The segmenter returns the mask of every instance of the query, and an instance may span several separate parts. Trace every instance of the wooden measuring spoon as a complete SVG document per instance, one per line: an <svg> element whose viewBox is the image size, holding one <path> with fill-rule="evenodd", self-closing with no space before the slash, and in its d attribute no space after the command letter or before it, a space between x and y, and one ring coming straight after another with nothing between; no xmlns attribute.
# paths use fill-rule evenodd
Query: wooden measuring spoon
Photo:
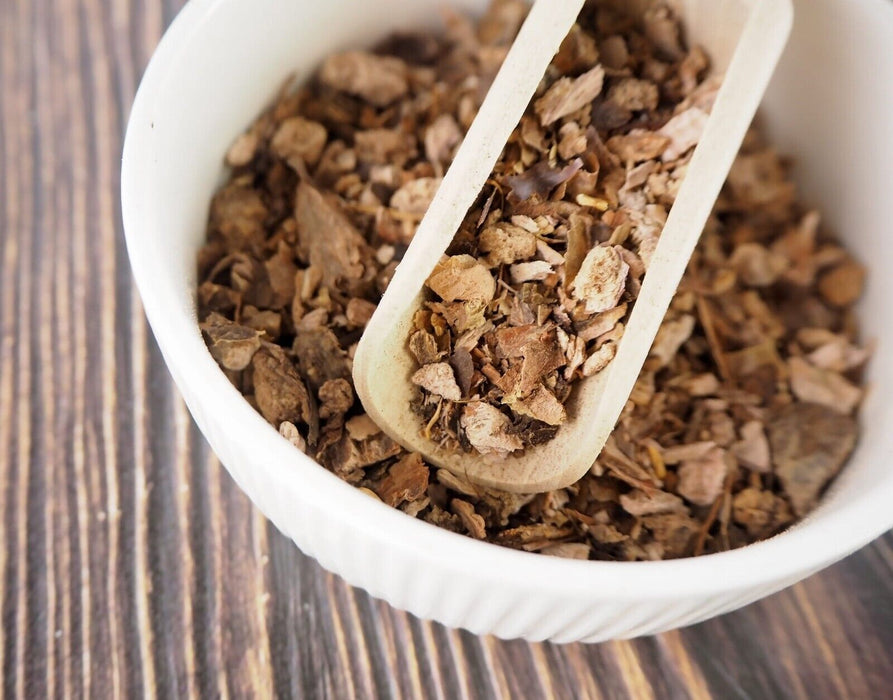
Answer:
<svg viewBox="0 0 893 700"><path fill-rule="evenodd" d="M784 47L792 25L793 12L790 0L682 0L681 8L690 43L705 46L717 69L725 69L725 78L649 266L614 360L600 373L577 384L566 407L569 418L553 440L515 455L503 457L446 449L424 436L421 421L409 406L417 390L409 380L417 365L407 349L413 314L424 302L423 285L447 248L484 185L513 129L519 122L549 64L580 11L584 0L538 0L533 6L376 311L366 329L355 354L353 376L356 389L367 413L385 432L408 449L422 453L428 461L486 487L527 494L568 486L587 472L605 444L627 400L671 300ZM625 5L645 9L650 0L636 0Z"/></svg>

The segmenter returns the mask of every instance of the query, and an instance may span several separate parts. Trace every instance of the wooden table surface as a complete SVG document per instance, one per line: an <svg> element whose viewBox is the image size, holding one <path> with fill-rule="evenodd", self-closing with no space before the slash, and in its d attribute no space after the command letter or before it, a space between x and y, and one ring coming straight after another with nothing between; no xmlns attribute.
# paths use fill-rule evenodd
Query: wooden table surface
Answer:
<svg viewBox="0 0 893 700"><path fill-rule="evenodd" d="M2 697L193 697L553 697L890 698L893 694L893 538L888 536L798 586L737 612L684 630L630 642L559 646L482 638L416 619L348 586L302 554L258 513L215 460L176 393L142 314L130 276L121 230L118 179L122 135L137 81L162 31L179 9L180 0L0 0L0 577Z"/></svg>

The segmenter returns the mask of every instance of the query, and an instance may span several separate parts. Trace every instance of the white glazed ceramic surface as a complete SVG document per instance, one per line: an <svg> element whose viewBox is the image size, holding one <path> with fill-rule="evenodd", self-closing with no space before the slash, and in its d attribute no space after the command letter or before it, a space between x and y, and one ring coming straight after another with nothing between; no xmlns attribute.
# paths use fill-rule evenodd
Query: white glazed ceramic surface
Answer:
<svg viewBox="0 0 893 700"><path fill-rule="evenodd" d="M765 104L765 116L781 150L795 154L804 194L872 272L862 310L866 337L877 338L879 350L869 373L872 389L861 414L864 430L856 453L819 508L803 523L771 540L728 553L677 561L633 563L579 562L503 549L441 530L389 508L345 484L293 448L246 403L218 369L199 335L194 308L195 253L203 238L209 200L223 176L222 156L230 143L269 100L289 72L303 78L329 51L365 43L394 29L436 24L441 0L327 0L191 0L168 31L147 70L133 108L125 144L122 177L123 214L130 259L149 321L171 372L198 425L238 484L274 523L320 564L398 607L449 625L508 638L594 641L653 633L700 621L748 603L791 584L849 554L893 526L893 401L893 364L885 360L893 343L893 247L888 210L893 174L893 74L893 4L886 0L798 0L794 33ZM487 0L453 0L456 8L478 12Z"/></svg>

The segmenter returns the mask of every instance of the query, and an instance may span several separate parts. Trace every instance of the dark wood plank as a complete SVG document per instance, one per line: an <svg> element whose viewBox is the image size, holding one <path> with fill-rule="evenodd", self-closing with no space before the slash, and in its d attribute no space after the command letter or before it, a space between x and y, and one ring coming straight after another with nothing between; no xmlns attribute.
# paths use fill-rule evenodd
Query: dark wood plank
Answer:
<svg viewBox="0 0 893 700"><path fill-rule="evenodd" d="M893 535L889 534L850 558L798 586L730 615L658 637L592 646L500 642L416 619L347 586L306 557L264 520L221 469L178 399L146 325L128 270L121 229L117 181L122 134L138 78L163 29L179 9L180 0L0 0L0 617L0 661L3 697L225 697L638 698L889 697L893 664Z"/></svg>

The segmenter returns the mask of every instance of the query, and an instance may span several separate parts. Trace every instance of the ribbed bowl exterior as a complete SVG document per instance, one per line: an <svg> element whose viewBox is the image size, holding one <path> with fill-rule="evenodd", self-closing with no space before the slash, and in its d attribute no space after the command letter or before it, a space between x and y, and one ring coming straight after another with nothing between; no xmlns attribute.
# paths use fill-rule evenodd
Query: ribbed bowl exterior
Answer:
<svg viewBox="0 0 893 700"><path fill-rule="evenodd" d="M266 516L303 551L327 569L339 573L344 579L395 606L421 617L480 634L492 634L504 639L523 638L531 641L592 642L649 635L695 623L735 609L784 588L814 572L810 569L760 585L703 595L657 597L653 600L619 601L599 594L597 589L584 596L531 590L520 581L499 581L497 586L486 573L452 568L445 562L443 567L420 566L417 559L394 549L382 548L379 538L370 537L370 529L358 529L328 515L331 505L314 500L313 493L297 492L276 477L261 453L253 451L202 409L200 396L191 395L189 388L182 392L192 414L213 449L238 484ZM543 566L548 568L550 559L544 557Z"/></svg>

